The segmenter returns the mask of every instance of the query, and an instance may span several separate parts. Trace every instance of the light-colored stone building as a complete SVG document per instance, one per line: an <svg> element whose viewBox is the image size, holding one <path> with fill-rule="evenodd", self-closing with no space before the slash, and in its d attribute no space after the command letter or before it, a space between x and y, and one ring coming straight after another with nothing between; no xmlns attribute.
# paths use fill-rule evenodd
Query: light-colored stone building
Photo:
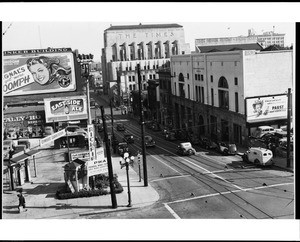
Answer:
<svg viewBox="0 0 300 242"><path fill-rule="evenodd" d="M248 32L248 36L226 37L211 38L207 38L195 39L195 43L196 51L199 52L200 47L211 46L237 45L238 44L251 44L258 43L264 48L265 48L272 45L277 45L281 47L286 47L284 46L285 42L285 34L275 33L275 30L262 33L263 34L256 34L254 30L249 28Z"/></svg>
<svg viewBox="0 0 300 242"><path fill-rule="evenodd" d="M247 123L245 106L246 108L245 100L251 97L282 94L286 93L288 89L293 87L293 50L270 51L240 50L242 51L236 51L205 53L195 53L187 55L175 56L171 56L171 88L173 96L173 108L174 124L177 129L187 128L200 135L206 135L218 140L233 141L239 144L244 144L251 130L260 125L270 125L277 127L285 123L286 119L267 120L269 122L251 123Z"/></svg>
<svg viewBox="0 0 300 242"><path fill-rule="evenodd" d="M143 90L147 88L147 80L156 78L156 70L174 55L189 54L190 50L189 44L185 43L184 29L181 25L175 24L141 24L137 25L112 26L104 31L104 47L102 50L102 65L104 88L104 92L108 94L113 85L119 85L119 92L117 95L125 97L129 91L138 89L138 80L136 72L136 67L139 63L141 67L142 81Z"/></svg>

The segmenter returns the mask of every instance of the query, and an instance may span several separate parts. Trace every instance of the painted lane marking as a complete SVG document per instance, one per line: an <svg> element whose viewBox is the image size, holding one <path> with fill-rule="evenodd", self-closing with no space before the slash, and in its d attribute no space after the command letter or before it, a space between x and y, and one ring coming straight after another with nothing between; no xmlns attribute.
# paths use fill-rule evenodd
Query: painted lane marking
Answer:
<svg viewBox="0 0 300 242"><path fill-rule="evenodd" d="M178 178L187 177L192 175L180 175L182 176L177 176L162 178L154 180L151 180L151 182L154 182L164 180Z"/></svg>
<svg viewBox="0 0 300 242"><path fill-rule="evenodd" d="M210 173L214 174L217 173L223 173L228 171L232 171L235 169L228 169L224 170L225 169L221 170L211 171ZM203 172L205 173L201 173L204 174L209 174L207 172Z"/></svg>
<svg viewBox="0 0 300 242"><path fill-rule="evenodd" d="M240 192L256 190L268 188L273 187L284 186L288 185L292 185L294 183L283 183L279 184L275 184L266 186L255 187L251 188L246 188L242 190L237 190L222 192L210 194L200 196L196 196L192 198L183 199L170 202L169 202L165 204L170 204L182 202L198 199L204 198L206 197L210 197L222 195L232 193L236 193Z"/></svg>
<svg viewBox="0 0 300 242"><path fill-rule="evenodd" d="M167 204L164 203L164 205L171 214L172 215L173 215L175 219L181 219L175 212L172 208L171 210L171 206L170 208Z"/></svg>
<svg viewBox="0 0 300 242"><path fill-rule="evenodd" d="M180 172L174 168L165 163L164 162L153 155L149 155L152 157L162 163L166 166L173 170L181 175L182 175L184 174Z"/></svg>

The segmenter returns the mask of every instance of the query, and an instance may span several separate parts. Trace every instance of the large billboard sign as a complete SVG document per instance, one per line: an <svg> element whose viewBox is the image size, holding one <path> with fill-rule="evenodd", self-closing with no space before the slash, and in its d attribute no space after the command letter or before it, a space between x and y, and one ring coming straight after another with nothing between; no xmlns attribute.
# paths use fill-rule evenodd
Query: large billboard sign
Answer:
<svg viewBox="0 0 300 242"><path fill-rule="evenodd" d="M45 115L46 123L51 122L78 120L86 119L88 118L87 109L87 105L86 96L71 96L69 97L47 98L44 99L45 113Z"/></svg>
<svg viewBox="0 0 300 242"><path fill-rule="evenodd" d="M264 121L268 121L282 119L286 119L287 117L287 99L288 101L287 95L276 95L272 96L264 97L246 98L246 120L248 123L252 123Z"/></svg>
<svg viewBox="0 0 300 242"><path fill-rule="evenodd" d="M47 49L38 49L28 50L6 51L3 52L3 92L4 96L11 96L35 94L48 93L53 93L75 91L76 89L75 71L74 66L74 60L72 50L69 48L58 48L54 49L51 48Z"/></svg>
<svg viewBox="0 0 300 242"><path fill-rule="evenodd" d="M92 176L100 174L104 174L108 173L108 168L107 159L105 156L104 149L103 147L99 147L98 149L97 147L97 158L93 160L89 160L87 165L88 173L89 176Z"/></svg>

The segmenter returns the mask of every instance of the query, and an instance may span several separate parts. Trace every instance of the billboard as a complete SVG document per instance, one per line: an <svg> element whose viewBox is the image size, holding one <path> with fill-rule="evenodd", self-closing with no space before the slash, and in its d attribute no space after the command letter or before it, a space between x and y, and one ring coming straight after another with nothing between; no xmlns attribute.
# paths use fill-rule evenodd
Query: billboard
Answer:
<svg viewBox="0 0 300 242"><path fill-rule="evenodd" d="M47 98L44 99L45 113L45 117L46 123L53 122L77 120L87 119L88 118L87 109L87 101L86 96L69 96L69 97Z"/></svg>
<svg viewBox="0 0 300 242"><path fill-rule="evenodd" d="M14 96L34 94L51 93L74 91L76 90L76 84L73 53L70 48L60 48L54 49L47 49L20 50L16 51L3 51L3 92L4 96Z"/></svg>
<svg viewBox="0 0 300 242"><path fill-rule="evenodd" d="M264 121L268 121L282 119L286 119L287 117L287 103L288 99L287 95L282 94L284 95L277 95L265 97L246 98L246 120L248 123L252 123Z"/></svg>

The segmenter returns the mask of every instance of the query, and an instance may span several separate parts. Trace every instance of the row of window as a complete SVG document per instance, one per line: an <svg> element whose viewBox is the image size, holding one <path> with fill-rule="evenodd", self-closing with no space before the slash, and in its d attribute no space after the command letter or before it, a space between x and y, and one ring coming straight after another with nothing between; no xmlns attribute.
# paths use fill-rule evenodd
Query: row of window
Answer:
<svg viewBox="0 0 300 242"><path fill-rule="evenodd" d="M145 70L148 69L149 70L150 69L150 65L146 65L148 66L143 66L144 68L141 67L141 70ZM125 70L127 71L131 71L132 69L132 67L130 66L128 67L126 67ZM153 65L153 69L158 69L159 67L158 63L157 65Z"/></svg>
<svg viewBox="0 0 300 242"><path fill-rule="evenodd" d="M204 81L204 76L201 74L195 74L195 80L202 81ZM182 73L180 73L179 76L179 81L184 82L184 79ZM238 79L236 76L234 79L234 85L238 85ZM213 76L213 75L210 75L210 80L212 84L214 79ZM189 79L189 75L187 72L187 79ZM174 77L176 76L176 72L174 72ZM225 87L223 88L228 88L228 85L227 87L223 86Z"/></svg>
<svg viewBox="0 0 300 242"><path fill-rule="evenodd" d="M130 82L135 82L135 76L128 76L129 83ZM150 80L155 79L156 79L156 75L155 74L151 75L153 74L149 74L149 78ZM146 80L146 76L144 75L142 75L142 80L145 81Z"/></svg>
<svg viewBox="0 0 300 242"><path fill-rule="evenodd" d="M138 90L138 87L137 86L139 85L135 84L129 84L129 90L131 91ZM143 84L142 87L143 90L147 90L147 84Z"/></svg>

